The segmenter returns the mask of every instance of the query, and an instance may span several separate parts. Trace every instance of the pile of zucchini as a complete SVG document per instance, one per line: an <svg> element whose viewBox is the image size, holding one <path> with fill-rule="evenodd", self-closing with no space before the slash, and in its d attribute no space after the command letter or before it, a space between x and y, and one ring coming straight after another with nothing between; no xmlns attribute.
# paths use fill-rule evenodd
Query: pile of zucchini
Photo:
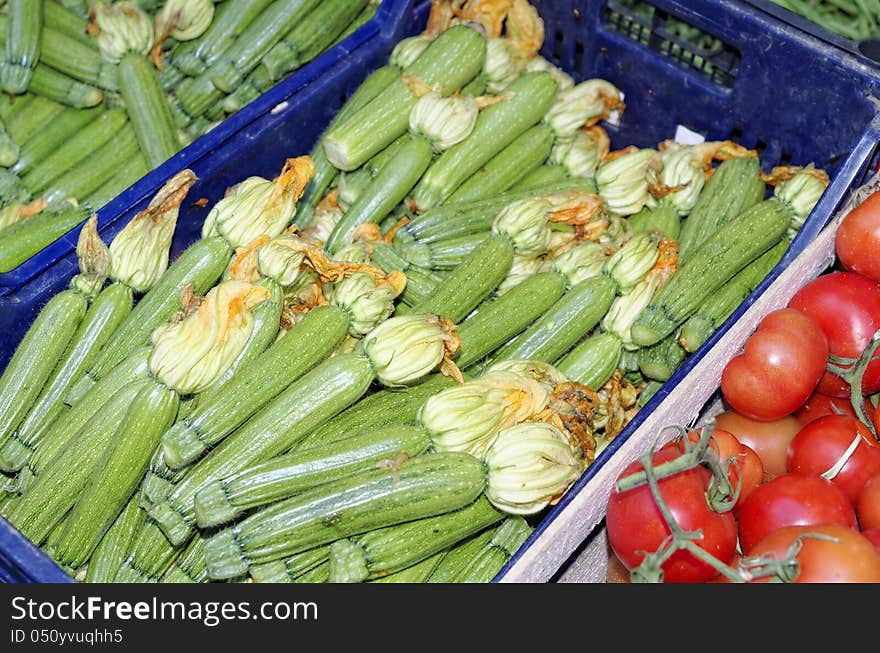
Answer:
<svg viewBox="0 0 880 653"><path fill-rule="evenodd" d="M93 582L489 582L522 545L542 518L673 371L728 317L782 256L829 181L812 166L761 170L755 153L728 141L612 149L603 121L624 109L619 91L605 79L576 81L541 56L542 23L528 2L514 0L504 18L476 10L481 3L435 2L426 31L403 40L347 101L310 152L287 160L276 178L245 177L209 209L200 238L168 265L170 234L192 176L183 170L107 247L89 222L80 234L80 274L39 313L0 379L0 514L80 581Z"/></svg>
<svg viewBox="0 0 880 653"><path fill-rule="evenodd" d="M0 105L0 272L8 272L75 227L119 193L241 107L360 27L375 14L378 0L134 0L6 0L0 9L0 84L7 98Z"/></svg>

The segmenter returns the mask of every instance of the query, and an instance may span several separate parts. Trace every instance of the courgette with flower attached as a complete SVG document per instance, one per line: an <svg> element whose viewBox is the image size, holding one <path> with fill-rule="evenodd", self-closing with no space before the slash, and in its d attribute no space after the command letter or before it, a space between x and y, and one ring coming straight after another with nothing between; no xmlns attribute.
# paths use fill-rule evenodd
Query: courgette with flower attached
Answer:
<svg viewBox="0 0 880 653"><path fill-rule="evenodd" d="M0 446L0 465L5 469L20 469L62 411L64 394L94 358L132 309L135 295L147 292L158 280L167 268L171 240L175 229L180 203L195 180L193 173L186 169L174 177L160 190L145 210L137 214L114 238L103 255L108 257L108 275L112 282L95 297L78 328L76 335L26 416L11 437ZM96 232L90 236L94 249L99 250L102 244ZM90 221L86 228L94 231L94 222Z"/></svg>
<svg viewBox="0 0 880 653"><path fill-rule="evenodd" d="M313 430L361 398L374 381L390 386L402 386L415 383L448 361L449 353L457 347L457 338L436 316L420 314L388 318L360 341L354 351L333 355L287 387L207 455L194 464L182 480L161 500L149 508L149 513L175 545L185 542L192 534L195 524L192 502L196 492L209 482L269 459L294 447Z"/></svg>
<svg viewBox="0 0 880 653"><path fill-rule="evenodd" d="M408 65L386 89L363 107L332 127L324 137L323 142L329 161L340 170L354 170L407 131L410 112L423 90L439 85L441 96L447 96L459 89L477 75L482 66L486 48L485 39L477 30L465 25L455 25L446 30L430 43L412 63Z"/></svg>
<svg viewBox="0 0 880 653"><path fill-rule="evenodd" d="M156 167L177 153L181 147L164 91L159 81L158 74L148 56L155 42L155 35L153 23L149 16L134 3L124 1L112 3L98 2L93 5L95 24L99 30L96 37L102 56L117 67L116 83L135 132L142 152L150 165Z"/></svg>
<svg viewBox="0 0 880 653"><path fill-rule="evenodd" d="M175 260L152 288L144 295L89 368L71 388L64 401L72 406L87 392L91 386L133 350L148 343L153 330L166 321L179 309L181 294L189 286L196 295L205 294L222 276L236 247L244 247L260 236L273 237L282 233L294 213L297 201L312 172L311 161L306 157L288 160L277 179L270 180L259 177L251 177L238 184L212 207L203 225L202 238L191 245Z"/></svg>

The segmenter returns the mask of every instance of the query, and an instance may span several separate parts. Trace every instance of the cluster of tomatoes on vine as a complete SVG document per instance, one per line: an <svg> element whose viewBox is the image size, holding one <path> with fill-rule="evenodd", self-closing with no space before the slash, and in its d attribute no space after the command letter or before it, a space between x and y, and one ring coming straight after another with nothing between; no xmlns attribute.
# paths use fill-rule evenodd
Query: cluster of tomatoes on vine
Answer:
<svg viewBox="0 0 880 653"><path fill-rule="evenodd" d="M698 429L681 429L668 441L629 465L618 477L607 504L606 531L613 553L634 582L880 582L880 410L876 409L880 386L880 196L878 191L850 211L840 222L835 235L836 267L800 288L785 307L765 315L740 352L724 368L720 384L726 410Z"/></svg>

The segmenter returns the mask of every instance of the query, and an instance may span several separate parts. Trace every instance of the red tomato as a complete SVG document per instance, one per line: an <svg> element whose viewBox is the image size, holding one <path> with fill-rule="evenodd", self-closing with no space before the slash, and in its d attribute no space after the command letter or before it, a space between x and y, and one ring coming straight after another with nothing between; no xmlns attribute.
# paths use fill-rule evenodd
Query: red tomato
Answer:
<svg viewBox="0 0 880 653"><path fill-rule="evenodd" d="M791 582L800 583L880 583L880 557L871 542L863 534L843 526L832 524L820 525L792 526L780 528L768 534L752 548L750 556L770 556L783 559L797 538L801 537L802 546L796 556L798 567L797 577ZM834 539L820 539L807 534L824 535ZM771 578L761 578L755 582L768 582Z"/></svg>
<svg viewBox="0 0 880 653"><path fill-rule="evenodd" d="M678 525L685 531L702 530L702 539L696 541L699 546L723 562L729 561L735 553L737 538L735 521L731 512L719 513L710 508L705 495L711 474L704 466L698 467L658 480L661 495ZM606 517L606 530L610 547L628 570L636 568L642 561L646 552L655 552L671 532L646 484L620 493L614 486L610 495ZM684 550L678 550L662 565L664 582L702 582L716 575L716 570ZM680 455L675 451L667 449L652 454L653 465L676 459ZM644 469L640 461L635 461L624 469L618 479Z"/></svg>
<svg viewBox="0 0 880 653"><path fill-rule="evenodd" d="M876 552L880 555L880 528L871 528L873 529L864 530L860 531L862 535L872 543L874 547Z"/></svg>
<svg viewBox="0 0 880 653"><path fill-rule="evenodd" d="M823 476L842 489L852 503L856 502L868 478L880 472L880 447L869 428L857 419L848 415L827 415L809 423L795 436L789 447L787 465L789 471ZM853 450L848 453L856 438L861 438ZM840 469L835 473L831 470L841 464Z"/></svg>
<svg viewBox="0 0 880 653"><path fill-rule="evenodd" d="M880 192L875 192L847 214L841 222L835 235L835 250L841 265L847 270L858 273L880 282L880 262L875 253L880 250Z"/></svg>
<svg viewBox="0 0 880 653"><path fill-rule="evenodd" d="M742 477L740 491L735 508L740 507L750 493L764 481L764 468L760 458L754 450L742 443L731 433L722 429L715 428L712 433L710 445L715 453L719 462L730 461L727 468L727 475L732 487L736 487ZM665 445L663 449L673 449L681 453L685 451L684 443L682 438L677 438ZM701 429L695 429L686 435L692 443L697 443L700 437Z"/></svg>
<svg viewBox="0 0 880 653"><path fill-rule="evenodd" d="M830 355L857 359L880 326L880 284L869 278L853 272L840 271L821 275L800 289L788 305L812 317L826 334ZM841 377L826 371L817 388L818 392L832 396L849 397L849 386ZM880 357L874 357L863 377L863 394L872 394L880 390Z"/></svg>
<svg viewBox="0 0 880 653"><path fill-rule="evenodd" d="M814 392L800 408L792 414L804 425L817 418L825 415L846 414L856 417L856 414L848 395L846 398L835 397ZM875 415L874 407L869 398L865 397L864 404L864 410L867 418L873 420Z"/></svg>
<svg viewBox="0 0 880 653"><path fill-rule="evenodd" d="M741 551L747 555L753 555L752 549L760 540L773 531L786 526L834 523L857 530L858 526L854 507L842 490L829 481L819 476L794 473L787 473L766 482L753 491L737 513Z"/></svg>
<svg viewBox="0 0 880 653"><path fill-rule="evenodd" d="M855 504L857 516L861 530L880 529L880 473L877 473L867 480L863 487Z"/></svg>
<svg viewBox="0 0 880 653"><path fill-rule="evenodd" d="M791 441L803 426L796 418L789 416L773 421L766 422L751 419L732 411L726 411L715 417L715 426L731 433L742 443L754 450L760 458L766 475L774 476L786 473L787 450Z"/></svg>
<svg viewBox="0 0 880 653"><path fill-rule="evenodd" d="M825 371L828 355L828 344L820 327L809 317L798 311L786 308L772 312L763 319L746 343L743 353L732 358L724 368L721 378L721 389L725 399L737 412L758 420L775 420L790 414L800 407L812 394Z"/></svg>

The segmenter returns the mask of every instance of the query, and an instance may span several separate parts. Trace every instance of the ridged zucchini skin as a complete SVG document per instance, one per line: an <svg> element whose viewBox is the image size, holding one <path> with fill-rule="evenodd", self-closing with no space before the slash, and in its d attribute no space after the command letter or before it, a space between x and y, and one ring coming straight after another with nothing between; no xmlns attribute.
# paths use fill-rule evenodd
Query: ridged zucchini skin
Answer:
<svg viewBox="0 0 880 653"><path fill-rule="evenodd" d="M198 461L161 502L150 507L148 512L159 524L169 541L175 545L183 544L191 535L195 526L193 499L197 491L209 482L237 472L290 450L312 430L354 403L365 394L376 376L368 358L355 353L340 353L329 358L290 385L205 457Z"/></svg>
<svg viewBox="0 0 880 653"><path fill-rule="evenodd" d="M433 516L373 530L352 539L363 553L368 575L364 580L380 578L408 567L449 548L467 538L502 521L506 517L504 513L492 505L485 496L479 496L476 500L462 507Z"/></svg>
<svg viewBox="0 0 880 653"><path fill-rule="evenodd" d="M758 159L750 157L728 159L720 163L699 195L696 203L682 223L678 240L679 244L678 256L680 265L684 264L705 240L721 227L764 199L766 189L766 185L760 176L760 169Z"/></svg>
<svg viewBox="0 0 880 653"><path fill-rule="evenodd" d="M294 583L305 574L321 566L326 566L329 557L330 545L322 545L282 559L260 565L255 565L249 568L249 574L254 581L260 583Z"/></svg>
<svg viewBox="0 0 880 653"><path fill-rule="evenodd" d="M85 581L89 583L105 583L112 582L123 562L131 551L137 534L143 526L146 519L146 513L138 504L136 498L132 498L113 523L96 548L88 563Z"/></svg>
<svg viewBox="0 0 880 653"><path fill-rule="evenodd" d="M426 243L489 231L497 214L510 203L519 200L544 195L574 191L595 192L595 184L581 178L571 178L561 181L520 190L512 190L490 198L465 202L448 202L412 217L395 235L395 243L413 239Z"/></svg>
<svg viewBox="0 0 880 653"><path fill-rule="evenodd" d="M657 232L666 237L677 241L681 234L681 220L677 208L671 205L662 205L651 208L647 208L629 217L627 221L630 227L636 232Z"/></svg>
<svg viewBox="0 0 880 653"><path fill-rule="evenodd" d="M35 66L40 58L44 0L8 0L6 9L9 19L4 31L6 37L5 54L0 69L0 84L5 92L11 95L20 94L28 90Z"/></svg>
<svg viewBox="0 0 880 653"><path fill-rule="evenodd" d="M157 582L163 576L180 554L182 549L171 545L161 530L155 522L147 518L135 538L135 543L131 552L119 568L113 582L118 583L146 583Z"/></svg>
<svg viewBox="0 0 880 653"><path fill-rule="evenodd" d="M586 338L554 365L570 380L584 385L597 391L606 383L618 367L623 347L621 339L615 334L600 331Z"/></svg>
<svg viewBox="0 0 880 653"><path fill-rule="evenodd" d="M17 347L0 378L0 439L5 442L9 440L31 407L74 337L87 309L88 302L85 296L77 290L68 289L55 294L42 308ZM11 473L18 469L7 469L1 459L0 468Z"/></svg>
<svg viewBox="0 0 880 653"><path fill-rule="evenodd" d="M409 114L417 99L405 78L421 81L431 87L439 84L442 95L448 95L459 89L476 76L482 68L486 50L486 40L477 30L465 25L455 25L445 31L435 39L423 53L377 96L363 107L330 129L323 140L328 158L339 170L353 170L361 166L375 154L383 149L408 129Z"/></svg>
<svg viewBox="0 0 880 653"><path fill-rule="evenodd" d="M331 256L351 242L355 229L362 224L376 224L386 217L407 195L416 184L433 159L432 147L428 139L417 137L410 139L399 148L392 159L383 166L356 200L345 212L329 236L325 248Z"/></svg>
<svg viewBox="0 0 880 653"><path fill-rule="evenodd" d="M534 323L562 297L566 286L564 277L554 272L541 272L530 276L501 296L485 302L458 326L457 331L462 346L453 359L459 367L466 369L494 351Z"/></svg>
<svg viewBox="0 0 880 653"><path fill-rule="evenodd" d="M443 558L430 575L423 581L429 583L454 583L466 567L472 561L489 546L498 527L497 523L478 533L460 541L451 547Z"/></svg>
<svg viewBox="0 0 880 653"><path fill-rule="evenodd" d="M39 476L50 461L74 442L78 432L87 425L90 419L101 411L119 389L139 379L147 378L149 371L148 361L152 347L147 346L134 350L124 361L114 368L86 394L85 401L72 408L64 409L45 434L28 460L27 467L21 471L21 475Z"/></svg>
<svg viewBox="0 0 880 653"><path fill-rule="evenodd" d="M500 285L511 267L514 253L514 246L507 236L493 233L482 243L453 271L440 283L431 295L413 306L411 312L436 314L454 323L458 323L462 320Z"/></svg>
<svg viewBox="0 0 880 653"><path fill-rule="evenodd" d="M191 463L242 425L304 374L317 365L335 349L346 335L349 323L348 315L340 308L327 305L311 310L286 334L274 342L270 347L247 363L226 383L208 396L200 399L194 409L175 423L162 437L166 464L173 468L180 468Z"/></svg>
<svg viewBox="0 0 880 653"><path fill-rule="evenodd" d="M110 341L104 346L91 366L70 389L64 401L71 406L81 399L92 385L136 348L150 343L151 334L155 328L166 321L178 310L182 291L191 284L196 295L203 295L219 280L226 269L233 250L221 235L198 240L187 248L168 268L155 285L142 297L129 315L114 333Z"/></svg>
<svg viewBox="0 0 880 653"><path fill-rule="evenodd" d="M568 174L562 166L545 163L529 171L524 177L513 185L510 190L515 191L526 190L548 184L560 182L568 178ZM596 193L596 188L594 184L589 192Z"/></svg>
<svg viewBox="0 0 880 653"><path fill-rule="evenodd" d="M293 451L314 447L329 446L356 433L397 424L415 424L417 415L421 406L430 396L457 383L453 378L437 373L427 377L419 383L405 388L385 388L371 393L306 435L295 447Z"/></svg>
<svg viewBox="0 0 880 653"><path fill-rule="evenodd" d="M46 382L44 387L10 440L0 447L0 466L4 469L21 469L36 446L50 428L64 408L62 397L72 382L92 361L100 349L131 310L133 305L133 294L131 288L121 283L113 283L103 289L88 308L64 355Z"/></svg>
<svg viewBox="0 0 880 653"><path fill-rule="evenodd" d="M65 107L53 117L52 121L26 141L22 143L18 160L9 170L14 173L22 176L59 148L64 142L96 120L101 112L100 108L77 109Z"/></svg>
<svg viewBox="0 0 880 653"><path fill-rule="evenodd" d="M113 396L75 435L68 447L58 452L45 466L40 474L34 477L8 517L10 522L26 537L36 544L41 545L56 526L76 503L91 475L112 441L121 419L138 394L146 380L131 383L119 388Z"/></svg>
<svg viewBox="0 0 880 653"><path fill-rule="evenodd" d="M413 266L421 269L433 271L446 271L453 270L465 260L488 236L490 232L486 231L427 243L413 240L402 244L400 248L400 254L410 262L408 269ZM409 283L409 274L407 280Z"/></svg>
<svg viewBox="0 0 880 653"><path fill-rule="evenodd" d="M197 492L194 499L196 522L200 528L214 527L233 520L249 509L269 504L317 486L375 467L384 461L393 461L399 456L406 458L424 453L431 446L431 439L426 430L414 425L395 425L365 431L335 442L306 449L300 449L210 483Z"/></svg>
<svg viewBox="0 0 880 653"><path fill-rule="evenodd" d="M500 151L453 192L447 201L452 202L469 201L491 197L508 190L545 161L550 154L554 139L553 131L546 124L540 123L528 129Z"/></svg>
<svg viewBox="0 0 880 653"><path fill-rule="evenodd" d="M512 82L501 94L505 100L481 110L473 130L465 140L444 151L435 161L422 178L413 193L412 200L418 211L423 211L443 203L455 192L458 187L525 131L539 122L553 103L559 86L548 72L539 71L525 73Z"/></svg>
<svg viewBox="0 0 880 653"><path fill-rule="evenodd" d="M786 238L760 256L738 273L726 284L699 306L683 325L681 330L680 341L687 352L694 352L724 322L773 269L788 249L790 241Z"/></svg>
<svg viewBox="0 0 880 653"><path fill-rule="evenodd" d="M480 496L485 486L485 473L481 461L467 453L429 453L409 459L395 467L370 470L339 481L323 485L272 505L231 527L219 531L206 539L205 551L209 576L218 580L235 577L247 572L251 565L266 563L343 538L392 525L445 513L467 506Z"/></svg>
<svg viewBox="0 0 880 653"><path fill-rule="evenodd" d="M16 268L45 247L83 223L91 213L90 207L66 205L56 210L45 209L38 214L14 223L0 231L0 273L8 272Z"/></svg>
<svg viewBox="0 0 880 653"><path fill-rule="evenodd" d="M305 188L297 206L295 222L301 230L311 223L317 205L331 186L338 173L337 168L328 160L323 144L323 134L310 153L315 168L315 172ZM333 118L325 133L378 95L399 76L399 70L391 66L383 66L372 72L347 100Z"/></svg>
<svg viewBox="0 0 880 653"><path fill-rule="evenodd" d="M497 351L493 360L525 359L537 360L552 364L564 355L596 326L611 306L617 291L615 283L609 277L603 275L583 280L570 288L530 326L510 342Z"/></svg>
<svg viewBox="0 0 880 653"><path fill-rule="evenodd" d="M646 378L659 381L666 381L685 360L687 353L679 342L678 334L675 332L657 343L647 347L641 347L638 351L638 365L640 370Z"/></svg>
<svg viewBox="0 0 880 653"><path fill-rule="evenodd" d="M209 581L205 562L204 549L204 538L198 533L175 560L173 564L162 577L160 582L167 583L200 583Z"/></svg>
<svg viewBox="0 0 880 653"><path fill-rule="evenodd" d="M178 409L179 397L175 391L151 379L145 382L130 406L107 448L94 468L82 493L64 522L64 529L55 548L55 559L74 568L84 565L134 493L149 463L150 458L163 432L174 418Z"/></svg>
<svg viewBox="0 0 880 653"><path fill-rule="evenodd" d="M383 583L406 584L424 583L435 570L442 561L447 553L447 550L443 550L413 565L392 573L372 579L368 579L367 582L374 583Z"/></svg>
<svg viewBox="0 0 880 653"><path fill-rule="evenodd" d="M691 256L674 274L636 318L631 329L632 341L639 346L651 345L671 334L714 292L752 261L778 243L785 233L790 219L788 210L775 199L768 199L748 209L735 219L727 223L708 237Z"/></svg>

